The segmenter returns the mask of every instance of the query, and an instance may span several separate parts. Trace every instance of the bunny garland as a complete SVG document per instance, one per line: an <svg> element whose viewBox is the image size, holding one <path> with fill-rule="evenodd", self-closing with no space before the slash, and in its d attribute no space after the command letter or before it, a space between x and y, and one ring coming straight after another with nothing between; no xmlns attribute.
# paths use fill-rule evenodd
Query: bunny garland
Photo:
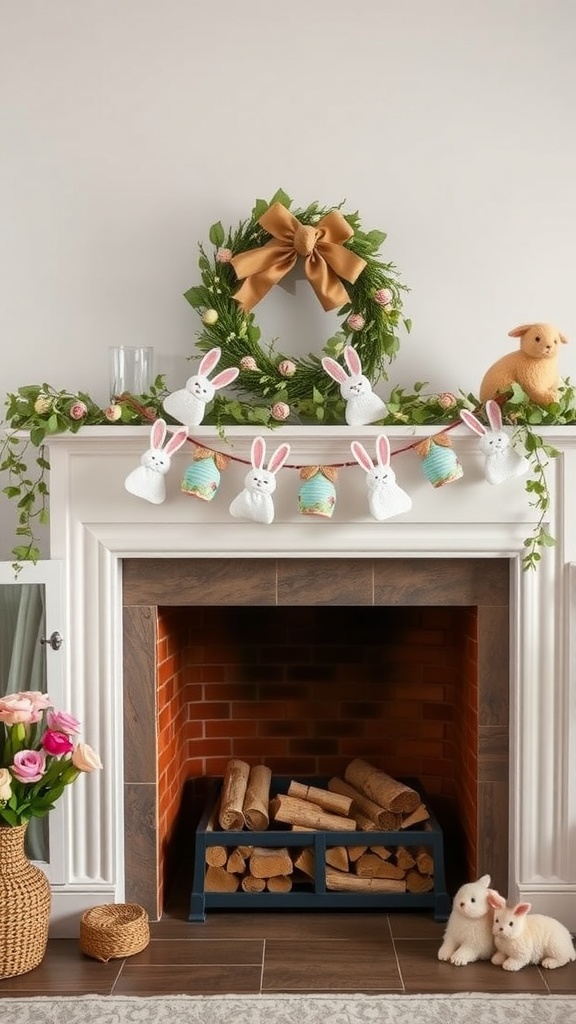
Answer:
<svg viewBox="0 0 576 1024"><path fill-rule="evenodd" d="M125 482L125 487L128 492L153 504L161 504L166 498L165 477L171 467L171 456L187 441L188 433L187 428L180 428L173 433L164 448L163 445L167 430L166 422L162 419L158 419L152 424L150 439L150 446L142 455L140 465L127 476Z"/></svg>
<svg viewBox="0 0 576 1024"><path fill-rule="evenodd" d="M276 488L276 474L285 463L290 451L290 446L286 443L279 446L270 457L267 468L264 468L266 445L264 439L259 436L253 439L251 450L251 460L252 468L246 475L244 481L244 488L234 499L228 508L230 513L234 518L248 519L258 523L271 524L274 518L274 507L272 495Z"/></svg>
<svg viewBox="0 0 576 1024"><path fill-rule="evenodd" d="M390 446L388 438L383 434L378 436L376 443L377 463L375 464L362 444L356 440L351 443L351 450L357 462L366 471L366 483L370 513L375 520L383 521L393 516L409 511L412 507L412 499L396 482L396 475L390 464Z"/></svg>
<svg viewBox="0 0 576 1024"><path fill-rule="evenodd" d="M213 400L216 390L223 388L234 381L240 372L238 367L231 367L222 371L210 380L207 375L212 371L219 361L221 356L221 350L218 346L206 352L199 365L198 372L187 380L184 388L169 394L163 402L163 406L166 412L176 420L189 427L199 425L203 420L207 405Z"/></svg>
<svg viewBox="0 0 576 1024"><path fill-rule="evenodd" d="M383 418L386 414L386 405L372 390L371 382L362 372L362 366L360 358L356 350L348 344L344 349L344 358L350 373L349 377L343 367L333 359L329 357L325 357L321 360L324 370L331 378L339 383L342 398L346 401L345 416L347 424L351 426L360 426L369 424Z"/></svg>
<svg viewBox="0 0 576 1024"><path fill-rule="evenodd" d="M529 470L529 461L513 448L510 437L503 427L501 410L499 404L494 400L488 400L485 407L491 430L487 429L469 410L460 410L460 416L464 423L481 438L480 449L485 456L485 479L492 485L500 484L512 477L522 475Z"/></svg>

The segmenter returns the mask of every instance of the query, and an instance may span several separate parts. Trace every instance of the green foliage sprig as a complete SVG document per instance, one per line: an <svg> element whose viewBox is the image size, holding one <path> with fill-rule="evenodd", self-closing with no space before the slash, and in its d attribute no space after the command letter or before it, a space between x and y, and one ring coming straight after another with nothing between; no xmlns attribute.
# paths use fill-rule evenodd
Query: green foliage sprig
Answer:
<svg viewBox="0 0 576 1024"><path fill-rule="evenodd" d="M148 422L162 413L162 400L167 394L163 376L159 375L147 394L139 396L120 396L106 408L99 407L86 392L73 393L55 389L49 384L23 386L6 397L6 420L10 428L0 439L0 471L7 474L8 482L1 492L17 502L18 516L16 532L20 542L11 550L15 560L13 568L17 574L24 561L37 562L41 556L36 534L37 527L46 525L49 519L47 474L50 468L45 449L46 439L63 432L77 433L82 426L103 425L134 425Z"/></svg>

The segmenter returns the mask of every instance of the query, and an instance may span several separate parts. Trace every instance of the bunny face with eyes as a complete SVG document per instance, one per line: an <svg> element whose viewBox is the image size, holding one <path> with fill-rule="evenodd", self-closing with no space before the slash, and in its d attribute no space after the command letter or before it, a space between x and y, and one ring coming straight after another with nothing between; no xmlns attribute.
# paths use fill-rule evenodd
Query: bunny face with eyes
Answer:
<svg viewBox="0 0 576 1024"><path fill-rule="evenodd" d="M440 961L448 961L458 967L479 960L487 960L491 958L495 947L492 931L493 921L493 910L488 898L494 891L490 889L490 875L484 875L475 881L463 884L454 896L452 910L447 923L442 944L437 954Z"/></svg>
<svg viewBox="0 0 576 1024"><path fill-rule="evenodd" d="M128 475L125 481L125 488L129 493L155 504L161 504L165 499L166 495L165 476L171 467L171 457L187 440L188 433L185 427L177 429L169 439L167 443L163 448L164 441L167 431L167 427L164 419L158 419L152 424L150 446L141 457L141 464Z"/></svg>
<svg viewBox="0 0 576 1024"><path fill-rule="evenodd" d="M202 422L207 406L214 398L215 391L228 385L234 381L239 373L239 369L234 366L222 371L210 380L207 376L217 364L221 355L220 347L215 347L205 354L198 367L198 373L190 377L186 382L185 388L176 391L167 396L163 403L164 410L176 420L189 427L198 425Z"/></svg>
<svg viewBox="0 0 576 1024"><path fill-rule="evenodd" d="M370 513L375 520L381 521L410 510L412 506L412 501L410 497L396 482L396 475L390 464L390 447L388 439L385 435L379 435L376 442L377 463L375 464L361 443L357 441L351 442L351 450L356 460L366 473L366 483Z"/></svg>
<svg viewBox="0 0 576 1024"><path fill-rule="evenodd" d="M491 484L499 484L512 477L523 475L529 468L529 461L513 448L509 435L503 427L500 405L494 400L487 400L486 405L486 411L491 429L489 430L468 410L460 410L460 416L464 423L480 437L480 449L486 457L485 466L485 478Z"/></svg>
<svg viewBox="0 0 576 1024"><path fill-rule="evenodd" d="M259 523L270 524L274 518L274 507L272 495L276 488L276 474L284 464L290 452L290 447L287 443L280 445L271 456L267 468L264 468L266 445L263 437L255 437L251 449L251 458L252 468L246 475L244 481L244 488L234 499L228 508L230 513L234 518L248 519Z"/></svg>
<svg viewBox="0 0 576 1024"><path fill-rule="evenodd" d="M522 324L509 331L509 337L520 338L520 350L506 354L495 362L486 372L480 386L479 392L480 400L484 401L509 391L514 383L519 384L530 400L545 407L557 400L560 381L558 366L558 353L561 345L567 343L568 338L553 325L548 323L539 323Z"/></svg>
<svg viewBox="0 0 576 1024"><path fill-rule="evenodd" d="M346 346L344 350L344 358L350 373L349 377L343 367L332 358L326 356L322 360L322 365L325 371L331 378L339 383L341 395L346 402L345 417L348 425L355 426L366 425L384 417L386 413L385 403L372 390L371 383L363 373L360 359L355 349L351 346Z"/></svg>

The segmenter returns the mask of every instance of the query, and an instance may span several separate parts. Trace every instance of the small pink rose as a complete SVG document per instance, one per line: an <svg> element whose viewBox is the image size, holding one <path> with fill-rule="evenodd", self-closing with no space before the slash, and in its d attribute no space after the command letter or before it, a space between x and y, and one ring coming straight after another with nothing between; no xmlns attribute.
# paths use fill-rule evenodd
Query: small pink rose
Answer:
<svg viewBox="0 0 576 1024"><path fill-rule="evenodd" d="M81 420L87 413L87 407L84 402L78 401L73 403L70 407L69 412L70 417L75 420Z"/></svg>
<svg viewBox="0 0 576 1024"><path fill-rule="evenodd" d="M60 756L69 753L73 750L73 745L69 738L65 733L49 729L46 730L41 739L41 744L46 753L53 756Z"/></svg>
<svg viewBox="0 0 576 1024"><path fill-rule="evenodd" d="M72 756L72 763L79 771L90 772L97 770L102 769L103 765L97 753L86 743L78 743L74 749Z"/></svg>
<svg viewBox="0 0 576 1024"><path fill-rule="evenodd" d="M40 715L37 711L32 701L27 697L20 694L10 694L0 699L0 721L11 726L21 723L25 725L32 724L38 721Z"/></svg>
<svg viewBox="0 0 576 1024"><path fill-rule="evenodd" d="M49 729L69 735L77 734L80 730L80 722L74 716L62 711L52 711L47 713L47 722Z"/></svg>
<svg viewBox="0 0 576 1024"><path fill-rule="evenodd" d="M363 316L359 313L352 313L347 319L347 323L352 331L358 331L362 330L365 325L365 320Z"/></svg>
<svg viewBox="0 0 576 1024"><path fill-rule="evenodd" d="M285 377L292 377L296 371L296 367L294 363L290 360L287 359L280 362L278 369L280 374Z"/></svg>
<svg viewBox="0 0 576 1024"><path fill-rule="evenodd" d="M289 405L283 402L277 402L272 406L271 413L273 418L277 420L283 420L287 419L290 414L290 409Z"/></svg>
<svg viewBox="0 0 576 1024"><path fill-rule="evenodd" d="M229 263L231 260L233 255L231 249L222 247L218 249L216 255L216 261L220 263Z"/></svg>
<svg viewBox="0 0 576 1024"><path fill-rule="evenodd" d="M438 402L443 409L448 409L456 405L457 400L453 393L445 392L438 395Z"/></svg>
<svg viewBox="0 0 576 1024"><path fill-rule="evenodd" d="M245 356L240 359L240 368L245 371L257 371L258 367L256 362L254 358L250 356Z"/></svg>
<svg viewBox="0 0 576 1024"><path fill-rule="evenodd" d="M40 781L44 775L46 770L45 763L46 755L44 751L26 750L16 753L11 769L12 775L19 781L25 783L34 783Z"/></svg>
<svg viewBox="0 0 576 1024"><path fill-rule="evenodd" d="M379 305L386 308L391 306L393 299L393 295L391 290L387 288L382 288L375 292L374 297L375 302Z"/></svg>
<svg viewBox="0 0 576 1024"><path fill-rule="evenodd" d="M104 410L104 414L106 419L110 422L117 422L121 418L122 414L121 406L117 403L113 403Z"/></svg>

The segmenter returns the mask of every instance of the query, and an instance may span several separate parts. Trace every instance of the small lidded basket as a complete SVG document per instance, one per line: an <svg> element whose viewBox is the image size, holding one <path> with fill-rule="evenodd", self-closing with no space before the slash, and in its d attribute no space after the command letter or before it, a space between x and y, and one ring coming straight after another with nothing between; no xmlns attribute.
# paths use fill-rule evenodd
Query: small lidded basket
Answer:
<svg viewBox="0 0 576 1024"><path fill-rule="evenodd" d="M149 922L147 913L141 906L134 904L110 904L92 907L82 915L80 926L80 948L84 954L103 962L136 954L146 948L150 940Z"/></svg>

